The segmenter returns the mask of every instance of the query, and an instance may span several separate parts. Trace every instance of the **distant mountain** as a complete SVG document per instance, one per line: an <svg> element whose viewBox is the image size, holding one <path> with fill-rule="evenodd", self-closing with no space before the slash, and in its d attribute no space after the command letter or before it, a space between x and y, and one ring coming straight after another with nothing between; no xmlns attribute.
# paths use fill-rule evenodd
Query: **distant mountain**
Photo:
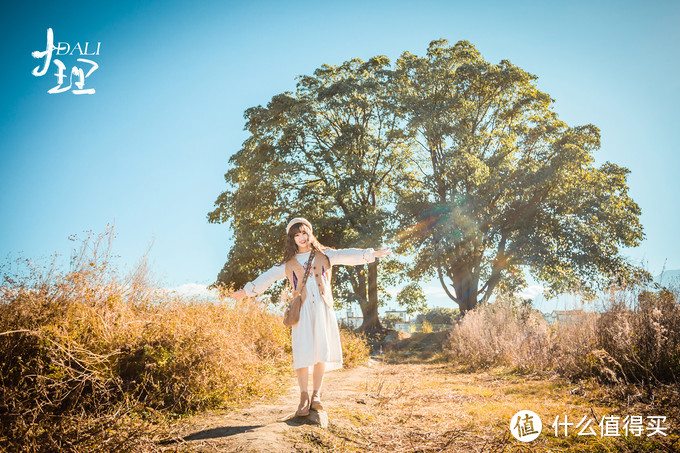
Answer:
<svg viewBox="0 0 680 453"><path fill-rule="evenodd" d="M680 285L680 269L673 270L667 270L655 277L654 280L655 282L660 284L666 286L670 284Z"/></svg>

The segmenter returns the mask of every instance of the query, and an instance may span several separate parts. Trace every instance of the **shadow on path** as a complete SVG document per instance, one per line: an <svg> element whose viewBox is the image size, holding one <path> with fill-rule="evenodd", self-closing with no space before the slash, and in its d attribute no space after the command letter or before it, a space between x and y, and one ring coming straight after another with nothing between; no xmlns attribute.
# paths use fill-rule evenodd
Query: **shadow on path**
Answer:
<svg viewBox="0 0 680 453"><path fill-rule="evenodd" d="M194 448L198 451L209 451L222 452L243 451L265 453L296 453L301 439L296 427L304 425L314 425L324 429L329 428L330 422L327 412L311 410L308 416L298 417L291 410L299 396L296 378L291 376L289 389L285 394L270 397L266 399L267 404L256 403L234 410L207 412L179 422L172 427L172 433L157 443L165 446ZM374 359L368 361L368 365L347 369L342 369L328 375L325 380L328 390L325 394L325 402L332 406L348 398L353 398L366 381L373 378L381 364Z"/></svg>
<svg viewBox="0 0 680 453"><path fill-rule="evenodd" d="M255 430L256 429L264 427L266 425L253 425L249 426L227 426L208 429L196 432L183 437L179 439L169 439L161 442L160 445L165 445L177 442L183 442L195 440L201 440L221 438L227 437Z"/></svg>
<svg viewBox="0 0 680 453"><path fill-rule="evenodd" d="M161 442L160 445L166 445L174 443L200 440L204 440L224 438L250 432L255 432L260 429L278 423L284 423L289 426L314 425L320 425L319 415L310 410L310 415L305 417L297 416L293 413L283 419L267 424L239 426L222 426L214 428L206 429L192 433L177 439L167 439Z"/></svg>

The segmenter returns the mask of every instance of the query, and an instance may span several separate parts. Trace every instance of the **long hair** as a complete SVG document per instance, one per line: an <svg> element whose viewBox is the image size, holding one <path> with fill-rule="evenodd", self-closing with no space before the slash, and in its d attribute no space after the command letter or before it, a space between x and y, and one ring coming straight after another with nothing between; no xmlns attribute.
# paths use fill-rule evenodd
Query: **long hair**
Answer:
<svg viewBox="0 0 680 453"><path fill-rule="evenodd" d="M309 238L310 246L317 251L322 251L328 248L320 243L312 233L308 226L302 223L296 223L291 226L287 235L284 249L283 260L280 264L284 264L289 260L293 259L298 252L298 247L294 239L295 235L299 233L307 233Z"/></svg>

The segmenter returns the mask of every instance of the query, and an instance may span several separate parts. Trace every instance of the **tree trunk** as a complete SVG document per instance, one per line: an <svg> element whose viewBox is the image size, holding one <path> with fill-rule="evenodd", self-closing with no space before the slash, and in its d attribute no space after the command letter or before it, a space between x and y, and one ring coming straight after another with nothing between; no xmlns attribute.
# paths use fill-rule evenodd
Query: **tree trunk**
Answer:
<svg viewBox="0 0 680 453"><path fill-rule="evenodd" d="M364 307L368 302L366 275L364 265L356 266L355 268L357 279L358 284L356 288L354 288L356 293L360 300L359 304L363 313Z"/></svg>
<svg viewBox="0 0 680 453"><path fill-rule="evenodd" d="M375 262L368 264L368 297L366 301L366 304L362 305L363 321L360 330L368 333L382 330L383 328L379 320L378 305L377 278L378 272L378 263L377 260Z"/></svg>
<svg viewBox="0 0 680 453"><path fill-rule="evenodd" d="M459 299L459 307L461 315L463 315L468 311L476 307L477 303L478 287L478 281L475 277L473 272L470 266L464 264L454 270L453 280L457 298Z"/></svg>

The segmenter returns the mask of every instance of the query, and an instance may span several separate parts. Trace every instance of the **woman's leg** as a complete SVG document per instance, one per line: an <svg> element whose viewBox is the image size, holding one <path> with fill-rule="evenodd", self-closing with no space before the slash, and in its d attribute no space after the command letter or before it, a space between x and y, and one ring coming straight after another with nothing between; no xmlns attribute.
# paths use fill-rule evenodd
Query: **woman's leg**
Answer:
<svg viewBox="0 0 680 453"><path fill-rule="evenodd" d="M303 367L295 370L298 379L298 383L300 388L300 402L298 408L296 412L296 416L306 416L309 414L310 404L310 398L308 392L308 377L309 371L308 367Z"/></svg>
<svg viewBox="0 0 680 453"><path fill-rule="evenodd" d="M318 411L323 409L323 405L320 399L320 391L323 380L324 373L325 369L325 363L321 362L317 362L313 368L313 390L310 404L310 408Z"/></svg>
<svg viewBox="0 0 680 453"><path fill-rule="evenodd" d="M299 386L301 392L308 392L308 387L309 367L303 367L295 370L297 377Z"/></svg>
<svg viewBox="0 0 680 453"><path fill-rule="evenodd" d="M325 362L317 362L313 368L313 390L319 393L322 385L325 369Z"/></svg>

